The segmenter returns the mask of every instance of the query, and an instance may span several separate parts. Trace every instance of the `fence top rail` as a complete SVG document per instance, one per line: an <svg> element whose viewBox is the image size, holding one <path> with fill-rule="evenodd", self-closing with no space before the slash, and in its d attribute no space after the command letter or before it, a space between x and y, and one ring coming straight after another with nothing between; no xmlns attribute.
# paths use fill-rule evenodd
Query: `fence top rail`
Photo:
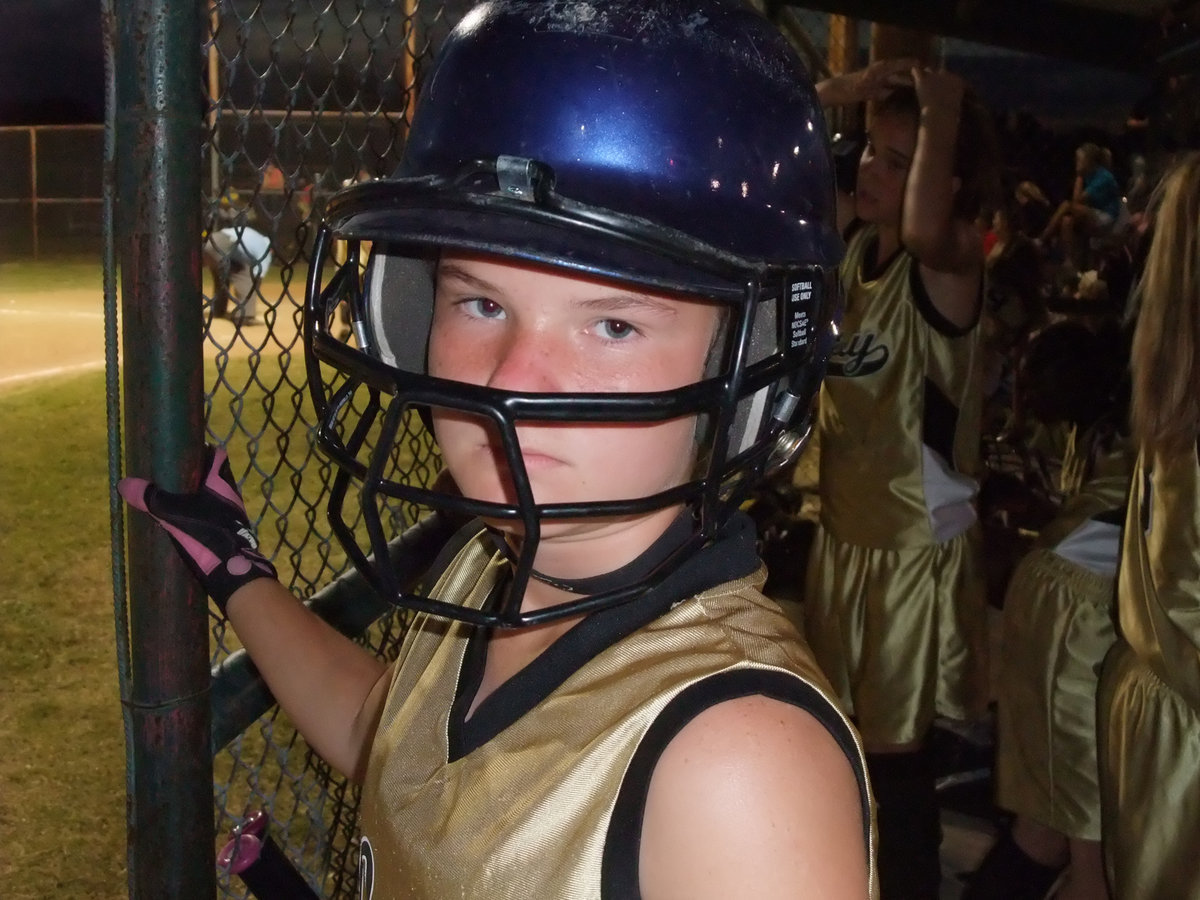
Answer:
<svg viewBox="0 0 1200 900"><path fill-rule="evenodd" d="M103 197L53 197L38 196L34 197L0 197L0 204L35 204L39 205L62 204L94 204L103 202Z"/></svg>
<svg viewBox="0 0 1200 900"><path fill-rule="evenodd" d="M327 118L377 120L381 118L399 121L404 118L404 109L388 110L382 109L375 111L337 109L265 108L244 108L222 104L219 109L215 108L210 112L216 112L223 117L236 116L243 118L289 118L306 119Z"/></svg>
<svg viewBox="0 0 1200 900"><path fill-rule="evenodd" d="M0 125L0 133L58 130L103 130L103 123L69 123L64 124L20 125Z"/></svg>

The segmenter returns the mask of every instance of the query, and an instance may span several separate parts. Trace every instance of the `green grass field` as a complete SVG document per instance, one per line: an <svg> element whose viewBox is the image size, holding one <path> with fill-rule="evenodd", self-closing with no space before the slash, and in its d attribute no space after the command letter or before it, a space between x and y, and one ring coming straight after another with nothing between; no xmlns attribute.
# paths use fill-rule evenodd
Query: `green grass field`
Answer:
<svg viewBox="0 0 1200 900"><path fill-rule="evenodd" d="M0 597L0 732L0 862L0 895L11 900L41 900L48 897L116 898L126 896L124 745L117 679L111 582L103 374L98 372L0 393L0 473L5 501L0 506L0 563L7 580Z"/></svg>
<svg viewBox="0 0 1200 900"><path fill-rule="evenodd" d="M0 562L10 577L0 600L0 736L7 751L0 756L0 892L3 900L40 900L47 897L127 897L124 744L114 637L104 375L98 372L33 381L0 392L0 480L6 500L0 506ZM208 418L212 432L228 442L235 472L246 477L244 491L252 515L264 514L259 534L286 582L296 575L298 588L321 585L346 562L336 543L310 540L310 529L325 526L321 468L309 457L312 410L306 395L295 390L304 381L298 346L287 353L267 346L259 356L234 355L208 360L205 384L213 394ZM94 261L0 264L0 283L7 289L51 297L52 291L98 287L101 275ZM223 636L218 656L237 645L230 632ZM229 769L227 754L220 755L217 770ZM407 450L400 465L412 465ZM243 792L231 784L231 797Z"/></svg>
<svg viewBox="0 0 1200 900"><path fill-rule="evenodd" d="M0 597L0 740L8 750L0 758L0 893L7 900L41 900L50 896L104 898L127 896L126 877L124 747L115 652L108 509L104 373L56 379L0 394L0 427L9 439L0 443L0 464L6 499L0 508L3 566L9 574L9 588ZM249 391L243 399L241 424L252 431L262 430L262 391ZM270 472L280 457L269 440L260 445L256 462ZM225 374L234 384L244 384L249 368L246 360L230 361ZM213 407L217 430L232 429L234 421L226 406ZM262 479L254 472L248 478L247 497L262 496ZM282 519L284 530L305 527L302 510ZM281 574L288 577L293 566L281 560ZM235 461L245 462L245 450L234 449Z"/></svg>
<svg viewBox="0 0 1200 900"><path fill-rule="evenodd" d="M98 289L102 283L99 257L71 256L50 261L39 261L25 260L0 262L0 285L5 293L19 293L44 291L51 288L61 290L84 289Z"/></svg>

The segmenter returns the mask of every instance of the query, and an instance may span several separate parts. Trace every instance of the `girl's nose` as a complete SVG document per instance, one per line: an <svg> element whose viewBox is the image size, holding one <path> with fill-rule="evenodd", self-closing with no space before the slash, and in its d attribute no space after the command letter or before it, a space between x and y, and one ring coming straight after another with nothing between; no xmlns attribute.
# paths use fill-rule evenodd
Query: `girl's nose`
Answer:
<svg viewBox="0 0 1200 900"><path fill-rule="evenodd" d="M564 353L544 331L515 325L498 345L488 386L505 390L521 392L558 392L560 388L560 376L566 365Z"/></svg>

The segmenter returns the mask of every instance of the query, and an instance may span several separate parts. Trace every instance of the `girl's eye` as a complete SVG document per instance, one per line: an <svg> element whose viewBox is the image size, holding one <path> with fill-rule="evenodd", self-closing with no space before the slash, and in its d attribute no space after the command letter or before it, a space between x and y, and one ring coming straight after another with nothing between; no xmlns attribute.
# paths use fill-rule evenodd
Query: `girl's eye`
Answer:
<svg viewBox="0 0 1200 900"><path fill-rule="evenodd" d="M626 321L614 319L606 319L598 323L597 331L601 337L610 340L619 341L624 340L637 333L637 329Z"/></svg>
<svg viewBox="0 0 1200 900"><path fill-rule="evenodd" d="M483 297L475 297L462 300L460 304L470 314L476 317L490 319L503 317L504 313L503 307L493 300Z"/></svg>

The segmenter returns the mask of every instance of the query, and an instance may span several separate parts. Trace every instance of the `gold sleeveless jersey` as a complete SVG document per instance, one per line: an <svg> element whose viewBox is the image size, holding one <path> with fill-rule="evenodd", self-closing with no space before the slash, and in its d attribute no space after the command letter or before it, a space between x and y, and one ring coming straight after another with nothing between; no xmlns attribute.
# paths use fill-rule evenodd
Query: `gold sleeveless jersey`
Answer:
<svg viewBox="0 0 1200 900"><path fill-rule="evenodd" d="M1123 636L1136 655L1167 685L1176 691L1195 711L1200 712L1200 463L1195 452L1170 460L1155 457L1152 466L1140 455L1131 485L1118 589L1119 620Z"/></svg>
<svg viewBox="0 0 1200 900"><path fill-rule="evenodd" d="M532 669L553 667L561 678L547 688L521 691L517 704L484 739L462 745L460 732L481 717L506 686L487 698L467 721L460 681L470 684L471 659L482 641L470 626L419 616L403 644L371 754L363 790L361 896L372 900L472 898L491 900L637 898L637 864L642 811L654 764L670 739L693 715L723 699L761 693L801 705L825 724L850 758L862 791L866 847L873 853L864 757L853 730L830 699L830 691L801 640L779 610L758 592L764 574L757 573L701 592L630 631L618 627L594 656L586 651L572 669L569 645L592 625L592 617L579 623L511 681L537 682ZM461 551L434 592L472 605L482 604L508 567L491 544L477 537ZM620 608L625 620L638 601Z"/></svg>
<svg viewBox="0 0 1200 900"><path fill-rule="evenodd" d="M1040 530L1035 547L1052 550L1069 561L1102 575L1115 576L1120 550L1120 529L1127 506L1134 455L1127 438L1111 437L1088 431L1081 434L1072 426L1067 432L1067 444L1062 463L1059 486L1063 504L1053 519Z"/></svg>
<svg viewBox="0 0 1200 900"><path fill-rule="evenodd" d="M877 239L875 226L861 227L850 239L840 272L846 307L819 400L821 522L840 542L888 550L943 542L962 533L973 523L982 408L978 323L966 330L957 330L934 309L921 282L916 258L901 249L877 277L869 280L863 274L864 256Z"/></svg>

